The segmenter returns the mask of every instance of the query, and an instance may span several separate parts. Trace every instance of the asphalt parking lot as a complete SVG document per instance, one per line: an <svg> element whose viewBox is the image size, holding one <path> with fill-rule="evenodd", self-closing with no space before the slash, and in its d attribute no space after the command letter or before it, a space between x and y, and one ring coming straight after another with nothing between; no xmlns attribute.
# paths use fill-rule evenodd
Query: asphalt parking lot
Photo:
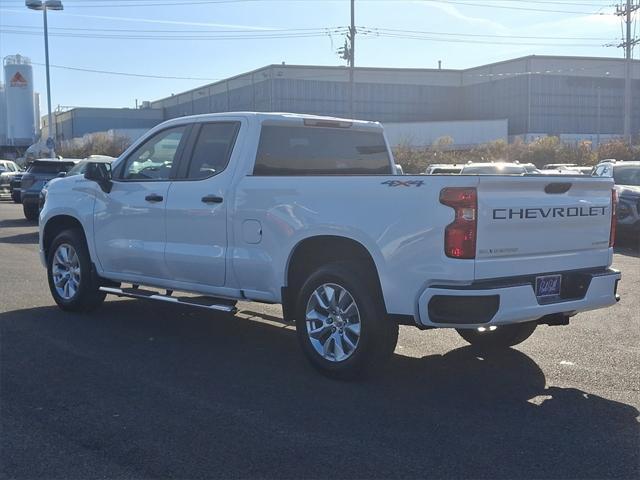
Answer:
<svg viewBox="0 0 640 480"><path fill-rule="evenodd" d="M579 314L568 327L540 327L527 342L503 354L483 358L475 355L453 331L424 331L402 326L400 341L387 371L377 379L356 383L335 382L322 377L308 367L298 349L293 329L280 324L278 308L244 303L236 317L130 299L108 299L103 307L90 315L67 314L54 307L37 254L37 226L23 219L21 206L4 201L0 205L0 477L21 479L174 478L639 478L640 474L640 257L629 247L617 250L614 266L622 271L621 303L607 310Z"/></svg>

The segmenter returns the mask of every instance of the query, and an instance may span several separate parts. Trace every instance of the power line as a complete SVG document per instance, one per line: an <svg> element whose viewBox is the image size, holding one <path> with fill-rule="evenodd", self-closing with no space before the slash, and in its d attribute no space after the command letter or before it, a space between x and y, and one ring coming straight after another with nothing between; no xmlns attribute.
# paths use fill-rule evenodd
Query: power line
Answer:
<svg viewBox="0 0 640 480"><path fill-rule="evenodd" d="M200 1L194 0L195 1L175 2L164 2L142 3L120 3L108 2L104 4L80 4L65 2L65 8L117 8L140 7L169 6L192 6L218 4L228 4L252 2L257 0L204 0ZM0 5L5 5L13 7L24 6L24 2L8 3L10 2L1 2Z"/></svg>
<svg viewBox="0 0 640 480"><path fill-rule="evenodd" d="M141 74L126 72L113 71L67 66L50 64L50 68L54 68L75 71L92 73L114 75L121 76L158 79L181 80L206 81L218 81L223 79L215 78L193 77L170 76L147 74ZM33 65L44 66L44 63L32 62Z"/></svg>
<svg viewBox="0 0 640 480"><path fill-rule="evenodd" d="M406 34L378 31L361 30L360 33L363 37L372 38L380 37L385 38L410 39L415 40L426 40L436 42L450 43L473 44L500 45L531 46L571 47L604 47L607 46L600 43L558 43L536 42L517 42L507 39L503 41L473 39L467 40L460 38L442 38L434 36L411 34Z"/></svg>
<svg viewBox="0 0 640 480"><path fill-rule="evenodd" d="M553 9L524 7L509 5L488 4L476 3L454 0L421 0L427 2L432 2L446 4L451 4L465 6L490 8L526 11L530 11L548 13L574 14L587 15L612 15L613 13L579 11L563 10L557 10Z"/></svg>
<svg viewBox="0 0 640 480"><path fill-rule="evenodd" d="M396 29L376 27L357 27L362 29L371 30L375 32L380 31L396 33L421 34L434 35L454 36L471 37L503 38L508 39L528 39L551 40L594 40L603 41L610 40L610 38L600 37L567 37L545 36L527 36L509 35L487 34L456 33L448 32L426 31L412 30Z"/></svg>
<svg viewBox="0 0 640 480"><path fill-rule="evenodd" d="M199 30L181 29L177 30L169 29L123 29L101 28L65 27L48 27L49 30L69 31L112 32L135 33L242 33L263 32L267 33L290 32L299 32L320 31L325 32L328 30L348 29L348 27L332 26L334 27L298 28L277 28L265 30L261 27L250 29L240 30L236 29L230 30ZM43 28L39 26L0 24L0 28L11 28L36 30L42 32Z"/></svg>
<svg viewBox="0 0 640 480"><path fill-rule="evenodd" d="M603 2L601 0L597 3L572 2L551 0L508 0L521 3L534 4L564 5L578 7L584 6L587 7L599 7L603 8L611 6L610 2L607 1Z"/></svg>
<svg viewBox="0 0 640 480"><path fill-rule="evenodd" d="M277 39L300 38L317 38L331 36L331 34L340 34L344 32L343 30L334 31L328 30L323 32L302 32L262 33L256 32L249 34L243 34L239 35L234 32L227 32L226 34L208 35L139 35L133 34L121 35L117 34L81 33L77 33L49 32L49 36L68 38L84 38L97 39L120 40L153 40L176 41L192 41L196 40L209 41L240 40L260 40ZM1 28L0 33L10 35L41 36L41 33L34 31L26 31Z"/></svg>
<svg viewBox="0 0 640 480"><path fill-rule="evenodd" d="M573 37L559 38L528 37L485 35L476 34L472 35L435 32L421 32L413 33L409 31L361 27L360 33L364 36L370 37L427 40L438 42L472 44L503 45L536 46L579 47L601 47L612 46L611 44L593 43L553 43L541 41L513 41L517 40L590 40L586 38ZM249 33L227 32L206 35L198 35L190 34L186 35L138 34L112 34L68 32L55 31L48 34L53 37L116 40L151 40L174 41L214 41L237 40L261 40L301 38L318 38L330 36L334 34L342 35L348 32L345 26L341 28L304 32L287 31L277 32L259 32L253 31ZM1 27L0 33L8 35L41 36L41 32ZM350 60L349 43L341 51L343 58ZM474 37L467 40L463 37ZM497 40L486 40L494 37Z"/></svg>

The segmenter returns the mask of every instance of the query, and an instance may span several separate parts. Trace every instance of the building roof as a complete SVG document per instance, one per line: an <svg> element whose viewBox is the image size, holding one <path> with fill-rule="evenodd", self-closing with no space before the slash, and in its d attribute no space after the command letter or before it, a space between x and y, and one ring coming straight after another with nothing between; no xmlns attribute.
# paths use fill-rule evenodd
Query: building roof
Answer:
<svg viewBox="0 0 640 480"><path fill-rule="evenodd" d="M462 69L428 68L370 67L354 67L355 72L379 72L408 73L453 74L462 74L480 69L489 69L510 64L516 64L526 60L545 61L581 62L614 63L624 64L625 58L612 57L558 56L554 55L529 55ZM336 72L348 72L349 68L342 65L309 65L287 64L272 64L203 85L152 101L150 103L157 103L166 101L181 95L197 92L215 85L219 85L259 73L271 69L301 69L332 70ZM640 59L631 61L640 69ZM576 69L566 68L567 72ZM524 71L515 73L529 73Z"/></svg>

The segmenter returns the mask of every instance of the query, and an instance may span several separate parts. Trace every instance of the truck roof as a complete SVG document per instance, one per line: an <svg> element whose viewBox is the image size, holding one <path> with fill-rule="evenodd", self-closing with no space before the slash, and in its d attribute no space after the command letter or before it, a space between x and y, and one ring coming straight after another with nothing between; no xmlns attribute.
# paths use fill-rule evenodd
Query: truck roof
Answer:
<svg viewBox="0 0 640 480"><path fill-rule="evenodd" d="M214 121L221 118L237 116L252 117L258 119L259 123L272 122L298 124L311 121L318 122L318 126L323 126L322 122L335 123L340 123L342 127L346 128L354 126L360 129L382 129L382 125L378 122L335 117L283 112L260 112L240 111L238 112L233 112L211 113L181 117L164 122L162 125L189 123L196 121Z"/></svg>

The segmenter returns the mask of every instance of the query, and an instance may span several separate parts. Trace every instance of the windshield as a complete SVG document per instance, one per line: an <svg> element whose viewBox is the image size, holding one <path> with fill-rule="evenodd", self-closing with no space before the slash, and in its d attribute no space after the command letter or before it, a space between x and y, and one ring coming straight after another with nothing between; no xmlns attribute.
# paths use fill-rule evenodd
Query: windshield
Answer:
<svg viewBox="0 0 640 480"><path fill-rule="evenodd" d="M640 186L640 166L622 166L614 168L613 176L615 184L619 185Z"/></svg>
<svg viewBox="0 0 640 480"><path fill-rule="evenodd" d="M443 174L459 174L461 170L460 168L434 168L431 172L432 175Z"/></svg>
<svg viewBox="0 0 640 480"><path fill-rule="evenodd" d="M67 176L82 175L85 173L86 167L88 163L87 161L84 161L79 163L72 168L68 171Z"/></svg>
<svg viewBox="0 0 640 480"><path fill-rule="evenodd" d="M490 175L520 175L525 173L525 169L521 166L517 166L491 165L485 165L483 166L467 166L462 170L462 174L467 175L467 174Z"/></svg>
<svg viewBox="0 0 640 480"><path fill-rule="evenodd" d="M33 163L29 168L29 173L36 174L56 174L62 172L66 172L70 170L74 165L72 163L51 161L53 162L43 162Z"/></svg>

